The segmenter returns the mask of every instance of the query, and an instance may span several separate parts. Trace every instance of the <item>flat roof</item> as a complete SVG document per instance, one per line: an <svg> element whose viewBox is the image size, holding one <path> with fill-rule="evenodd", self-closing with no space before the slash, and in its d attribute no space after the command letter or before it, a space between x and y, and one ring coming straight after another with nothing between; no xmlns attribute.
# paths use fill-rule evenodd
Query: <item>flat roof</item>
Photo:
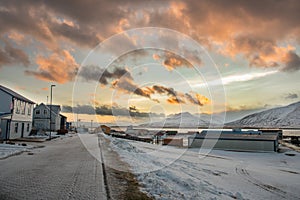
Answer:
<svg viewBox="0 0 300 200"><path fill-rule="evenodd" d="M221 132L223 134L251 134L249 135L254 134L261 134L262 132L263 131L249 130L245 131L239 130L204 130L199 134L219 134Z"/></svg>
<svg viewBox="0 0 300 200"><path fill-rule="evenodd" d="M272 141L277 140L277 135L260 135L254 134L256 135L242 134L195 134L195 136L192 136L188 138L203 139L211 139L228 140L253 140L268 141Z"/></svg>

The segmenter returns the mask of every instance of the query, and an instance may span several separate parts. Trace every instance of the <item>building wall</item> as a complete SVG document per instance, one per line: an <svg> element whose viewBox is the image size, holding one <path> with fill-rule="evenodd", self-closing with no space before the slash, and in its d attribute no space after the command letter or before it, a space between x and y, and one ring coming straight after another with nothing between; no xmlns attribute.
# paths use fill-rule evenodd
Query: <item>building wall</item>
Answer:
<svg viewBox="0 0 300 200"><path fill-rule="evenodd" d="M270 141L264 141L256 140L258 141L244 140L224 140L218 139L220 140L212 139L207 139L204 143L204 139L196 138L197 139L191 138L190 137L188 143L190 148L209 148L211 147L211 143L216 143L213 147L213 149L229 150L248 151L277 151L277 145L276 141L268 140Z"/></svg>
<svg viewBox="0 0 300 200"><path fill-rule="evenodd" d="M50 119L34 119L34 123L33 125L37 130L41 129L43 130L47 130L49 129Z"/></svg>
<svg viewBox="0 0 300 200"><path fill-rule="evenodd" d="M2 140L6 139L6 133L8 126L7 128L7 124L8 122L9 124L8 119L0 119L0 125L1 131L0 136L0 140Z"/></svg>
<svg viewBox="0 0 300 200"><path fill-rule="evenodd" d="M40 105L35 108L34 107L34 112L33 116L34 120L34 127L37 129L50 130L50 110L46 105L42 104L40 104ZM51 118L51 130L55 131L60 129L60 120L61 120L60 116L52 111Z"/></svg>
<svg viewBox="0 0 300 200"><path fill-rule="evenodd" d="M32 122L33 114L33 104L23 101L16 99L14 99L14 101L13 106L14 104L13 110L12 121L23 121Z"/></svg>
<svg viewBox="0 0 300 200"><path fill-rule="evenodd" d="M13 139L20 138L22 137L22 124L24 124L23 135L23 137L26 137L28 136L32 128L32 123L28 121L12 121L10 125L10 132L9 139Z"/></svg>
<svg viewBox="0 0 300 200"><path fill-rule="evenodd" d="M4 138L6 134L6 130L8 139L12 139L19 138L22 136L24 137L28 136L30 132L32 127L33 111L34 104L26 101L17 99L10 94L7 93L1 90L0 91L0 112L3 113L12 113L13 114L4 120L1 120L1 125L2 133L0 137L0 138ZM10 123L9 130L6 125ZM25 124L23 125L24 127L22 132L22 124Z"/></svg>
<svg viewBox="0 0 300 200"><path fill-rule="evenodd" d="M34 123L33 123L35 128L39 130L39 129L48 130L49 130L50 124L50 119L49 110L45 105L41 104L40 105L34 108L33 119L34 117Z"/></svg>
<svg viewBox="0 0 300 200"><path fill-rule="evenodd" d="M55 118L55 128L51 130L55 130L55 131L60 129L60 127L61 117L58 115L56 115Z"/></svg>
<svg viewBox="0 0 300 200"><path fill-rule="evenodd" d="M1 90L0 91L0 113L9 113L11 112L10 108L12 100L12 96Z"/></svg>

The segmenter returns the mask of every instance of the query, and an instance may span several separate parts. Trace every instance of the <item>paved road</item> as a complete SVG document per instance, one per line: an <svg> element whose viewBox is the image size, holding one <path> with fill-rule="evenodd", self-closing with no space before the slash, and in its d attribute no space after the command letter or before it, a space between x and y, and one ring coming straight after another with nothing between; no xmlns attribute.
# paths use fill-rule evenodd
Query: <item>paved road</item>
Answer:
<svg viewBox="0 0 300 200"><path fill-rule="evenodd" d="M80 141L79 136L69 138L59 139L45 143L46 147L42 148L38 148L31 151L35 155L29 155L26 152L21 155L11 157L4 160L0 160L0 199L56 199L100 199L102 200L107 199L106 196L103 178L102 168L101 164L88 153Z"/></svg>

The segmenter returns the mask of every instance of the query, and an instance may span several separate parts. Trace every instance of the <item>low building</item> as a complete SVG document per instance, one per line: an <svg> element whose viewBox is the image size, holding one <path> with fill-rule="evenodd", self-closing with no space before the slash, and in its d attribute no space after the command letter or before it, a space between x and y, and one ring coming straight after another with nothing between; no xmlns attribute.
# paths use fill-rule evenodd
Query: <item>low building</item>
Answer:
<svg viewBox="0 0 300 200"><path fill-rule="evenodd" d="M150 134L148 133L150 132L146 129L134 129L133 126L128 126L125 132L125 133L129 135L142 136Z"/></svg>
<svg viewBox="0 0 300 200"><path fill-rule="evenodd" d="M162 144L165 145L174 146L183 147L183 138L164 138Z"/></svg>
<svg viewBox="0 0 300 200"><path fill-rule="evenodd" d="M201 148L208 149L208 148L224 150L245 151L271 152L278 152L278 135L274 134L267 135L257 134L252 134L254 133L249 134L245 133L243 134L239 132L237 133L225 131L211 131L200 133L188 138L188 147L193 148Z"/></svg>
<svg viewBox="0 0 300 200"><path fill-rule="evenodd" d="M60 130L66 130L67 128L67 117L61 114L59 114L60 116Z"/></svg>
<svg viewBox="0 0 300 200"><path fill-rule="evenodd" d="M15 139L20 138L28 136L32 128L32 122L33 108L35 103L27 98L21 95L10 89L0 85L0 121L1 119L0 127L1 131L0 132L0 140Z"/></svg>
<svg viewBox="0 0 300 200"><path fill-rule="evenodd" d="M278 135L278 139L281 140L283 139L283 131L280 129L260 129L257 131L260 131L262 135Z"/></svg>
<svg viewBox="0 0 300 200"><path fill-rule="evenodd" d="M59 105L46 105L42 103L41 103L34 108L33 117L33 126L38 130L42 130L49 131L50 129L50 106L51 108L51 131L56 131L61 129L61 127L65 127L66 119L66 117L61 115L60 114L61 109Z"/></svg>

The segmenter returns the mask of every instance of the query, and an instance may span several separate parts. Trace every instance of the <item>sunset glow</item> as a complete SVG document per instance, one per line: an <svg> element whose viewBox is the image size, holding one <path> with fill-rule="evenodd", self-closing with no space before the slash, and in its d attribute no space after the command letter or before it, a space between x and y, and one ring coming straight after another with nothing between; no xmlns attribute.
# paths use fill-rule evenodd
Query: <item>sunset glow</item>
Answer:
<svg viewBox="0 0 300 200"><path fill-rule="evenodd" d="M67 108L63 110L71 122L76 120L71 111L88 106L90 107L78 114L87 122L94 119L92 115L97 115L97 121L114 122L116 117L121 121L127 121L123 113L134 107L139 114L134 120L151 120L179 112L202 113L216 113L234 110L242 112L249 109L256 110L288 104L299 100L300 50L299 42L300 34L299 18L300 2L291 0L283 1L192 1L124 1L72 1L63 3L59 1L12 1L0 2L0 84L7 86L30 98L37 103L46 103L50 84L58 85L53 92L53 102ZM214 97L214 93L221 93L224 88L224 101ZM199 44L201 51L191 51L190 44ZM150 35L147 27L157 27L157 31ZM164 45L176 51L154 48L160 45ZM97 52L101 45L105 45L105 52ZM211 74L210 68L214 68L218 77ZM121 50L126 48L134 50L125 53ZM145 118L142 114L150 114L153 118ZM179 34L171 34L165 30L170 30ZM75 88L77 83L81 87L80 91ZM95 109L94 114L87 109ZM111 111L117 110L115 117ZM130 30L137 30L134 35Z"/></svg>

